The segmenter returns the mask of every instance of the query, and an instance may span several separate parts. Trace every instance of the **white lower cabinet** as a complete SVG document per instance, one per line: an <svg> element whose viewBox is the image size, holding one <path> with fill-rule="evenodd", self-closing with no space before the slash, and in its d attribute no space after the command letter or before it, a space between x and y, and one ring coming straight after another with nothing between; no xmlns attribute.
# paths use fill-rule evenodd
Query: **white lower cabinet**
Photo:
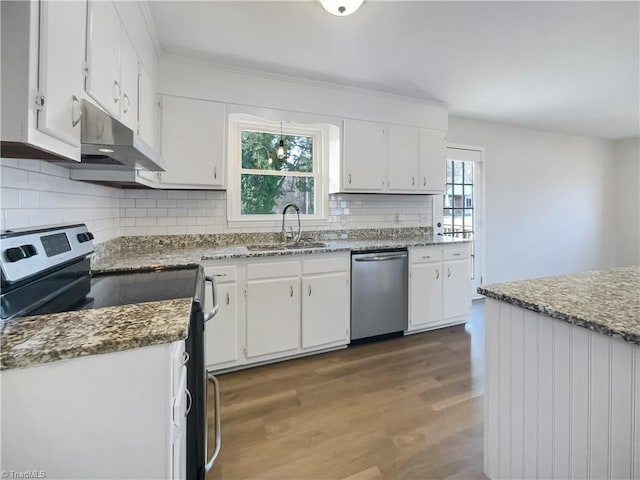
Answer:
<svg viewBox="0 0 640 480"><path fill-rule="evenodd" d="M332 344L345 344L349 342L350 306L350 278L348 257L341 256L330 260L319 259L303 261L302 294L302 349L323 348Z"/></svg>
<svg viewBox="0 0 640 480"><path fill-rule="evenodd" d="M222 265L224 266L209 267L205 268L205 275L216 277L219 310L216 315L205 324L206 331L205 340L205 362L208 368L230 367L237 364L240 358L239 349L239 332L237 269L235 265ZM213 309L213 300L210 283L207 282L205 290L205 313Z"/></svg>
<svg viewBox="0 0 640 480"><path fill-rule="evenodd" d="M314 351L341 347L349 343L350 301L350 253L337 253L300 255L260 259L252 258L205 262L205 274L217 275L219 312L206 326L206 358L207 368L212 371L227 370L292 357ZM210 286L206 294L206 309L212 308Z"/></svg>
<svg viewBox="0 0 640 480"><path fill-rule="evenodd" d="M299 348L300 326L300 277L285 277L256 280L247 281L246 351L247 358L294 351Z"/></svg>
<svg viewBox="0 0 640 480"><path fill-rule="evenodd" d="M186 477L186 416L189 406L184 363L184 341L70 359L30 367L0 371L2 412L12 412L2 418L0 462L3 470L17 472L44 471L47 478L156 479L180 479Z"/></svg>
<svg viewBox="0 0 640 480"><path fill-rule="evenodd" d="M410 261L409 296L409 325L408 332L427 330L466 321L470 313L471 306L470 285L470 260L468 243L459 246L433 247L416 247L409 250Z"/></svg>

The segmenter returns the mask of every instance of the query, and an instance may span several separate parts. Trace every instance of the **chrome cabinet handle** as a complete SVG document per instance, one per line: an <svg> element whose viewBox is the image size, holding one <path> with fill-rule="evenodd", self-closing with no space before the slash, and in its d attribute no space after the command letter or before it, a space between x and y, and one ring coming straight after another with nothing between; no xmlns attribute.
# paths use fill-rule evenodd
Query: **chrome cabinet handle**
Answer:
<svg viewBox="0 0 640 480"><path fill-rule="evenodd" d="M72 127L76 127L80 121L82 117L82 110L81 106L80 101L76 95L72 95L72 101L74 105L77 105L78 109L78 114L77 118L74 117L74 113L73 111L74 109L72 104Z"/></svg>
<svg viewBox="0 0 640 480"><path fill-rule="evenodd" d="M214 179L217 179L217 166L215 166L214 169Z"/></svg>
<svg viewBox="0 0 640 480"><path fill-rule="evenodd" d="M352 182L352 178L351 174L348 174L348 184L351 184Z"/></svg>
<svg viewBox="0 0 640 480"><path fill-rule="evenodd" d="M447 277L448 279L451 275L451 272L449 266L447 269L448 274L447 272Z"/></svg>
<svg viewBox="0 0 640 480"><path fill-rule="evenodd" d="M219 384L215 376L209 373L207 376L208 381L214 385L215 425L215 448L211 458L207 459L208 426L207 415L204 415L205 429L206 434L205 437L205 446L204 450L205 454L205 471L209 472L213 466L214 463L219 454L221 447L221 424L220 420L221 416L220 409Z"/></svg>
<svg viewBox="0 0 640 480"><path fill-rule="evenodd" d="M127 94L125 93L123 96L123 100L126 100L126 107L123 107L123 113L125 114L129 111L131 106L131 102Z"/></svg>
<svg viewBox="0 0 640 480"><path fill-rule="evenodd" d="M308 288L308 296L311 296L312 292L311 286L309 283Z"/></svg>
<svg viewBox="0 0 640 480"><path fill-rule="evenodd" d="M214 276L204 276L205 282L210 282L212 285L212 293L213 307L211 311L205 314L204 321L207 322L217 314L219 308L217 290L217 284L215 280Z"/></svg>
<svg viewBox="0 0 640 480"><path fill-rule="evenodd" d="M230 303L230 295L228 291L226 294L226 305L229 305Z"/></svg>
<svg viewBox="0 0 640 480"><path fill-rule="evenodd" d="M412 186L415 186L415 176L412 176Z"/></svg>
<svg viewBox="0 0 640 480"><path fill-rule="evenodd" d="M427 182L426 177L423 177L423 186L426 186Z"/></svg>
<svg viewBox="0 0 640 480"><path fill-rule="evenodd" d="M114 103L116 103L120 100L122 92L121 89L119 82L116 80L114 80L112 89L113 91ZM116 87L117 89L117 95L116 92Z"/></svg>
<svg viewBox="0 0 640 480"><path fill-rule="evenodd" d="M188 402L187 407L185 411L185 417L187 417L191 410L193 405L193 401L192 396L189 390L185 388L185 392L187 397Z"/></svg>
<svg viewBox="0 0 640 480"><path fill-rule="evenodd" d="M436 279L439 279L440 275L439 273L439 269L436 269Z"/></svg>
<svg viewBox="0 0 640 480"><path fill-rule="evenodd" d="M293 297L293 286L290 285L290 297Z"/></svg>
<svg viewBox="0 0 640 480"><path fill-rule="evenodd" d="M181 362L181 366L183 366L187 364L190 358L190 357L189 353L185 351L184 353L183 351L183 357Z"/></svg>
<svg viewBox="0 0 640 480"><path fill-rule="evenodd" d="M458 253L453 253L453 256L459 256L462 254Z"/></svg>
<svg viewBox="0 0 640 480"><path fill-rule="evenodd" d="M431 258L431 256L427 256L429 255L425 256L422 256L423 259L427 259Z"/></svg>

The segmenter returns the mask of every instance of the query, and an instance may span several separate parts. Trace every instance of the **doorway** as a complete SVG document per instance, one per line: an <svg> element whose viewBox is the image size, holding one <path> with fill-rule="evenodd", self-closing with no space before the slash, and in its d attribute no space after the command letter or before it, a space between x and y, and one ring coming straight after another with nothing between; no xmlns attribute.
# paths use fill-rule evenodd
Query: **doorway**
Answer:
<svg viewBox="0 0 640 480"><path fill-rule="evenodd" d="M445 195L438 201L434 202L434 233L452 237L471 240L471 260L470 267L472 298L481 298L476 289L483 283L484 268L484 173L483 150L479 148L460 146L447 146Z"/></svg>

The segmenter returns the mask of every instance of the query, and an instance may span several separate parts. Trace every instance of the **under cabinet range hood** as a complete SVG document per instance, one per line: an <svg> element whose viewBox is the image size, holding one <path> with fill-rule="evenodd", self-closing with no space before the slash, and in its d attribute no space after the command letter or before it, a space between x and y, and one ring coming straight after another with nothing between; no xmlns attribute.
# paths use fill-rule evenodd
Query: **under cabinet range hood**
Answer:
<svg viewBox="0 0 640 480"><path fill-rule="evenodd" d="M135 170L140 169L152 171L164 171L157 155L150 146L146 144L128 127L98 107L83 99L82 104L81 131L81 163L67 166L74 169L86 168L124 170Z"/></svg>

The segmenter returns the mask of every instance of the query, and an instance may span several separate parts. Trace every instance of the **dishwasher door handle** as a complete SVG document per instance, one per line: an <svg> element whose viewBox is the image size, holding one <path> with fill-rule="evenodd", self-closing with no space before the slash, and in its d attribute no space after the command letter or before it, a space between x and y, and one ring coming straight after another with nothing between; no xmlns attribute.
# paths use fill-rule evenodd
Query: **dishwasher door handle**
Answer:
<svg viewBox="0 0 640 480"><path fill-rule="evenodd" d="M400 253L402 254L385 255L366 257L360 257L362 258L355 257L353 261L360 262L371 262L388 261L393 260L402 259L407 257L407 253Z"/></svg>

